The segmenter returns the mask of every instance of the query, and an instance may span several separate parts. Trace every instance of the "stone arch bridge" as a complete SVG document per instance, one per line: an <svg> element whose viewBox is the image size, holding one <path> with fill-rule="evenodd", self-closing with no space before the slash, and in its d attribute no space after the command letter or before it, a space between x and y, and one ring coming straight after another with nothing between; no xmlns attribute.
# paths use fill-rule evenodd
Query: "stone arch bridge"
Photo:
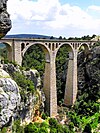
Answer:
<svg viewBox="0 0 100 133"><path fill-rule="evenodd" d="M80 47L83 46L85 50L85 53L88 54L89 50L96 42L97 41L72 41L68 40L50 39L34 39L16 38L4 38L0 40L0 43L4 43L6 46L8 50L8 58L10 61L14 61L18 63L20 65L22 64L22 60L25 53L31 45L39 45L43 50L45 54L45 62L46 60L45 66L44 81L44 85L43 87L46 98L46 108L50 115L50 116L54 116L57 115L57 98L56 81L56 68L55 61L58 50L64 45L66 45L67 49L69 52L69 60L67 74L66 84L64 100L64 104L67 105L71 105L75 103L77 92L77 58L78 52Z"/></svg>

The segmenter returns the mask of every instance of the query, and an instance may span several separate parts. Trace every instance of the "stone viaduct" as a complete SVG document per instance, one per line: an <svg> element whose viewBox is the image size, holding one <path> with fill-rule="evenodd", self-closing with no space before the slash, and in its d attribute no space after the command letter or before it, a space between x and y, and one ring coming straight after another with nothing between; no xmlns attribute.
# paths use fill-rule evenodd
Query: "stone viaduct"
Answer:
<svg viewBox="0 0 100 133"><path fill-rule="evenodd" d="M10 61L14 61L18 63L20 65L22 64L22 60L25 53L31 45L39 45L43 50L45 54L45 62L46 60L45 66L44 81L44 85L43 87L46 98L46 108L50 115L50 116L54 116L57 115L57 98L56 81L56 68L55 61L58 50L64 45L66 45L66 50L70 51L69 52L69 60L67 73L66 84L64 100L64 104L67 105L73 105L76 99L77 91L77 57L80 47L83 46L85 50L86 55L93 44L94 45L97 42L95 41L74 41L64 40L54 39L56 40L50 39L34 39L16 38L4 38L0 40L0 43L4 43L6 46L8 50L8 58Z"/></svg>

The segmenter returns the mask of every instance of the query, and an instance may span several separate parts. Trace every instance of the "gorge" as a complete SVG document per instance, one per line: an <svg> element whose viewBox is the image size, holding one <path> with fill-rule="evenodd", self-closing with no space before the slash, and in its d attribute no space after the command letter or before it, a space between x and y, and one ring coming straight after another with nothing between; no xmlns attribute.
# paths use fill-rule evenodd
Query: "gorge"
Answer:
<svg viewBox="0 0 100 133"><path fill-rule="evenodd" d="M82 38L78 40L73 39L69 41L68 39L61 40L53 39L55 40L39 39L14 39L1 38L10 30L11 26L11 21L8 13L7 12L7 0L2 0L0 3L0 42L6 45L6 49L7 53L5 52L5 48L1 50L1 57L2 55L0 70L0 133L32 133L30 132L39 133L90 133L94 132L95 133L100 132L100 40L94 40L90 36L90 40L86 40ZM67 85L71 86L71 90L66 93L72 103L68 106L65 106L64 101L65 83L68 78ZM37 44L42 47L46 56L45 57L38 47L33 48L33 44ZM45 85L44 92L41 86L41 79L43 83L43 77L45 77ZM45 62L47 69L44 75L43 69ZM22 58L25 53L23 61L23 66L21 66ZM69 77L67 76L66 78L66 73L71 73ZM37 61L35 59L34 56L39 57ZM56 87L56 75L57 77L57 90ZM68 61L71 65L68 69ZM77 80L77 69L78 71L78 83ZM58 67L55 70L55 64ZM76 92L76 88L78 84L78 89ZM38 61L41 63L38 65ZM53 117L51 119L49 115ZM49 87L46 85L50 84ZM36 65L38 67L35 69ZM42 78L39 76L42 75ZM71 54L67 54L71 52ZM72 92L70 96L70 92ZM73 98L75 95L75 99Z"/></svg>

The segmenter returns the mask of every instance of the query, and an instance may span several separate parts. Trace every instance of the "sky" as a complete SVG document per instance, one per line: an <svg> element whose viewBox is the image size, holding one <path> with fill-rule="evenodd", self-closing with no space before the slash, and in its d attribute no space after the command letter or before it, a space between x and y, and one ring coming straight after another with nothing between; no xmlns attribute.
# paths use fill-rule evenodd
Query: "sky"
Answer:
<svg viewBox="0 0 100 133"><path fill-rule="evenodd" d="M12 29L7 33L10 34L36 34L53 36L58 37L60 36L65 37L81 37L85 35L89 35L92 36L93 34L100 35L100 0L8 0L7 5L7 10L10 15L10 17L12 21Z"/></svg>

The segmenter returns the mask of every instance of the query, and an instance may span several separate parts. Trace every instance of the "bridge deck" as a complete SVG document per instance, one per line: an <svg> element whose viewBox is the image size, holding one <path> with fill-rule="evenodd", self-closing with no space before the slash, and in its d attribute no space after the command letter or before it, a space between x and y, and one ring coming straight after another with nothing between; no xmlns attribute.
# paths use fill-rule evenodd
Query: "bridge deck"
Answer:
<svg viewBox="0 0 100 133"><path fill-rule="evenodd" d="M74 40L60 39L42 39L28 38L2 38L1 41L9 41L7 40L12 41L10 40L17 41L27 41L40 42L91 42L95 43L96 42L100 42L100 40L96 41L90 40Z"/></svg>

